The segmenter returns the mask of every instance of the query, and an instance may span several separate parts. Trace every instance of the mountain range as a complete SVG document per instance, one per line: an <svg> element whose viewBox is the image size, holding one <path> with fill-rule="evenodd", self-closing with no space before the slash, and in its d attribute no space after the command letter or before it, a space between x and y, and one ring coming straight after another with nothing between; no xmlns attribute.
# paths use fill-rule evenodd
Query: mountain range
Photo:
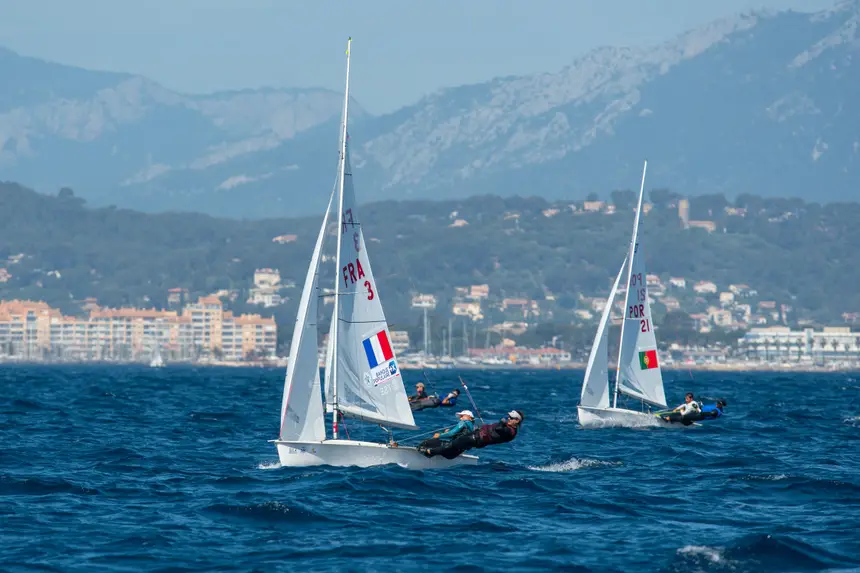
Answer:
<svg viewBox="0 0 860 573"><path fill-rule="evenodd" d="M376 117L364 111L358 101L351 103L350 140L358 196L361 200L461 198L480 194L541 196L550 199L572 199L636 186L642 158L649 158L649 185L688 194L791 196L820 201L856 200L860 174L860 0L847 0L818 13L757 12L713 22L660 45L644 48L598 48L557 72L494 79L483 83L442 89L392 113ZM266 89L198 95L179 94L141 76L81 69L30 58L0 47L0 180L15 180L48 192L67 185L87 201L152 211L185 210L250 218L321 212L334 178L342 94L324 89Z"/></svg>

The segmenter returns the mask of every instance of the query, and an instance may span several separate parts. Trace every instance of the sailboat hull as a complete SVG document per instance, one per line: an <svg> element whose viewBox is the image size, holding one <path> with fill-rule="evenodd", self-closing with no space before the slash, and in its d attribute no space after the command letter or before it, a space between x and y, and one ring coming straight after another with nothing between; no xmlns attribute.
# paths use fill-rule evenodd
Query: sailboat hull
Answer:
<svg viewBox="0 0 860 573"><path fill-rule="evenodd" d="M680 428L689 427L682 424L674 424L666 422L652 414L617 408L593 408L578 406L578 413L579 422L582 427L590 429L595 428L621 427L632 428L655 427L663 427Z"/></svg>
<svg viewBox="0 0 860 573"><path fill-rule="evenodd" d="M381 443L347 440L327 440L323 442L291 442L275 440L281 465L288 467L302 467L326 465L340 467L368 467L392 464L396 464L409 469L438 469L463 465L477 465L478 457L465 454L451 460L438 456L428 458L412 447L391 447Z"/></svg>

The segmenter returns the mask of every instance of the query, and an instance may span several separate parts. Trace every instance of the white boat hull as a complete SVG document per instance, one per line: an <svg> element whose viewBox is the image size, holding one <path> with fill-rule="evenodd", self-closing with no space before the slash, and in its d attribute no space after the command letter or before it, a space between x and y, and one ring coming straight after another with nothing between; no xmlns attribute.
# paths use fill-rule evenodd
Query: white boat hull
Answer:
<svg viewBox="0 0 860 573"><path fill-rule="evenodd" d="M273 440L276 445L281 465L287 467L303 467L325 465L341 467L355 466L360 467L368 467L392 464L396 464L409 469L438 469L461 465L476 465L479 459L475 456L463 454L451 460L438 456L428 458L413 447L392 447L381 443L347 440L327 440L323 442L292 442Z"/></svg>
<svg viewBox="0 0 860 573"><path fill-rule="evenodd" d="M619 427L633 428L654 427L663 427L682 428L689 427L679 423L668 423L652 414L617 408L609 408L603 409L578 406L578 416L580 425L584 428L596 428Z"/></svg>

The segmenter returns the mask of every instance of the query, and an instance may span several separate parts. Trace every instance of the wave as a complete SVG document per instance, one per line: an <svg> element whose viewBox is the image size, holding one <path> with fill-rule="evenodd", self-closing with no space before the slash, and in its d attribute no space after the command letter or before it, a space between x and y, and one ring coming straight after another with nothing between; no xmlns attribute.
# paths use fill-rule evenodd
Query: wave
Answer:
<svg viewBox="0 0 860 573"><path fill-rule="evenodd" d="M272 461L268 462L261 462L257 465L257 469L264 470L280 469L282 467L280 461Z"/></svg>
<svg viewBox="0 0 860 573"><path fill-rule="evenodd" d="M242 420L236 413L230 412L209 412L191 411L188 415L191 420L195 422L207 422L240 421Z"/></svg>
<svg viewBox="0 0 860 573"><path fill-rule="evenodd" d="M0 475L0 494L5 495L31 495L35 496L57 494L94 495L100 494L99 490L85 486L76 484L60 478L45 479L35 478L16 478L4 475Z"/></svg>
<svg viewBox="0 0 860 573"><path fill-rule="evenodd" d="M206 507L207 511L233 517L237 517L269 522L315 523L320 522L328 522L332 520L323 515L298 506L291 506L278 501L271 501L262 503L249 505L216 504Z"/></svg>
<svg viewBox="0 0 860 573"><path fill-rule="evenodd" d="M820 571L859 565L860 561L825 550L787 536L778 536L762 534L743 537L726 546L718 547L703 545L687 545L676 551L677 559L663 571L678 573L706 571L751 571L764 572L803 571Z"/></svg>
<svg viewBox="0 0 860 573"><path fill-rule="evenodd" d="M616 461L611 461L583 458L572 458L568 460L540 466L527 466L527 469L535 471L559 473L569 472L584 469L599 467L619 466L623 463Z"/></svg>

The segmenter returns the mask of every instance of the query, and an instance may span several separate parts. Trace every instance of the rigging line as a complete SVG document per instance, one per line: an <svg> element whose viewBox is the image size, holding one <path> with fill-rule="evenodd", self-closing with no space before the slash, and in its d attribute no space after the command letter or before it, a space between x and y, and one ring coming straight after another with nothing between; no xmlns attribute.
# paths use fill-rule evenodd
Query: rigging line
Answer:
<svg viewBox="0 0 860 573"><path fill-rule="evenodd" d="M348 441L350 438L350 436L346 422L346 418L343 414L342 412L338 411L340 420L338 424L342 424L346 434Z"/></svg>
<svg viewBox="0 0 860 573"><path fill-rule="evenodd" d="M485 423L476 404L473 399L468 387L463 380L462 376L458 376L459 379L463 387L470 402L475 409L477 415L483 426Z"/></svg>
<svg viewBox="0 0 860 573"><path fill-rule="evenodd" d="M444 426L446 427L441 427L437 429L432 430L428 432L416 435L409 436L400 441L406 443L407 442L428 436L431 436L436 433L440 433L443 431L447 430L449 426Z"/></svg>
<svg viewBox="0 0 860 573"><path fill-rule="evenodd" d="M438 397L438 393L436 390L435 386L430 380L428 376L427 377L426 369L422 368L422 373L428 387L429 387L433 390L433 394L434 394Z"/></svg>

